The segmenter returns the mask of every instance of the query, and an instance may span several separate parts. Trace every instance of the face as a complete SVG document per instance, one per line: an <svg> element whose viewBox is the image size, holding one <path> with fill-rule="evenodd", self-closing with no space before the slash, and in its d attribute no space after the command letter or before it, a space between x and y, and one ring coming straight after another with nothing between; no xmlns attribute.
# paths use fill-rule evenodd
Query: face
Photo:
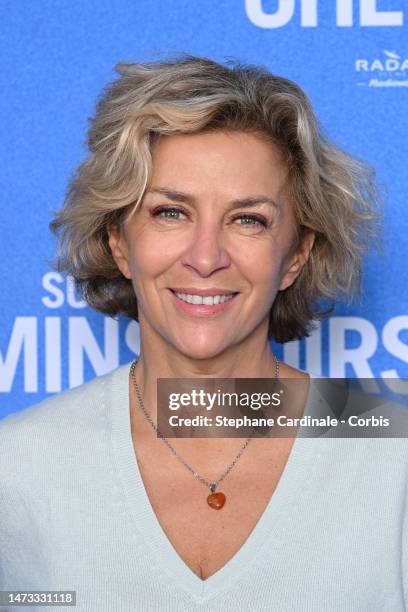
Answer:
<svg viewBox="0 0 408 612"><path fill-rule="evenodd" d="M277 149L256 135L237 132L215 132L161 137L154 146L151 182L139 209L120 229L111 228L109 244L116 262L123 275L132 280L137 300L142 341L154 342L157 348L170 348L196 359L212 358L241 344L256 334L261 342L267 342L269 312L277 293L292 284L306 261L313 242L313 236L307 234L300 243L297 238L293 207L284 195L287 172Z"/></svg>

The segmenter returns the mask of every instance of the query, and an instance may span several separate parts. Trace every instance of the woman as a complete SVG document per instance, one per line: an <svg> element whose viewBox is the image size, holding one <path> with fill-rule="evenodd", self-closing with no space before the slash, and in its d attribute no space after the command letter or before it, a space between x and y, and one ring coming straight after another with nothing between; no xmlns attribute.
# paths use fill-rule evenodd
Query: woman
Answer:
<svg viewBox="0 0 408 612"><path fill-rule="evenodd" d="M372 227L375 191L369 169L331 145L321 134L308 99L297 85L257 67L227 67L206 59L187 56L177 61L118 66L121 77L102 94L89 133L90 154L73 180L64 206L51 226L60 236L58 269L71 273L90 306L113 317L121 312L140 322L141 357L135 362L3 421L0 431L3 450L0 485L1 589L75 590L78 610L178 610L403 611L408 603L406 497L407 446L404 440L372 440L284 438L206 438L162 439L157 435L156 384L158 378L283 378L303 381L304 395L297 398L302 415L322 400L308 375L276 360L268 339L284 342L307 335L314 320L322 316L317 299L352 292L358 285L362 252Z"/></svg>

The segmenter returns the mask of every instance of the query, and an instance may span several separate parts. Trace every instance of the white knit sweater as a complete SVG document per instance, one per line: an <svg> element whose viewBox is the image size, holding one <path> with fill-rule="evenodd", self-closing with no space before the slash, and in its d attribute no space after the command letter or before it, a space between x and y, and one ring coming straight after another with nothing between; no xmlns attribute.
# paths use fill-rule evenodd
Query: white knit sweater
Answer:
<svg viewBox="0 0 408 612"><path fill-rule="evenodd" d="M147 497L133 449L130 427L127 365L89 383L53 397L0 423L0 590L76 590L77 607L51 607L45 609L105 612L220 612L254 611L305 612L401 612L408 609L408 510L407 506L408 446L407 439L314 439L297 437L277 488L259 522L237 554L209 579L202 581L184 564L162 530ZM325 401L312 383L308 404ZM40 608L20 607L24 611Z"/></svg>

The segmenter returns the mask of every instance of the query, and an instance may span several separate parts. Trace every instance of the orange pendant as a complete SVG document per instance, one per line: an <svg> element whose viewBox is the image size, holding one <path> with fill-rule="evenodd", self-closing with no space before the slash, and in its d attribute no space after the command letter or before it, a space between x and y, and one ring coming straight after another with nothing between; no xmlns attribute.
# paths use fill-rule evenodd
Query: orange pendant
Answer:
<svg viewBox="0 0 408 612"><path fill-rule="evenodd" d="M226 501L226 496L221 492L214 492L207 496L207 502L210 507L214 509L219 510L223 507Z"/></svg>

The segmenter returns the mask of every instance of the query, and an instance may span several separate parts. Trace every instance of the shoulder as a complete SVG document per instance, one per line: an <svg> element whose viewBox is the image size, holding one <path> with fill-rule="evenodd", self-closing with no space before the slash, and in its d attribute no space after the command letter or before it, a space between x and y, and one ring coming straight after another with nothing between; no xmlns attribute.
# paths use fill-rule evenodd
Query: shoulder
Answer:
<svg viewBox="0 0 408 612"><path fill-rule="evenodd" d="M0 421L0 437L5 438L9 433L16 434L20 432L28 433L30 430L34 430L58 423L58 427L71 423L73 419L85 420L87 416L86 408L92 409L100 406L100 401L106 393L113 389L117 385L126 380L130 364L125 364L106 374L74 388L64 391L46 399L35 405L9 415Z"/></svg>
<svg viewBox="0 0 408 612"><path fill-rule="evenodd" d="M106 417L107 399L118 388L127 384L129 364L125 364L105 375L96 378L91 381L48 398L40 403L16 413L12 413L0 421L0 478L6 472L10 474L13 464L17 470L25 463L35 456L47 455L47 451L64 447L71 444L74 449L77 438L85 438L102 427L101 422L101 417Z"/></svg>
<svg viewBox="0 0 408 612"><path fill-rule="evenodd" d="M343 384L339 379L330 379L311 377L311 388L314 407L320 416L334 417L339 424L329 429L322 437L333 441L334 445L343 454L342 463L350 461L354 464L361 463L380 476L381 471L388 478L395 477L405 489L408 481L408 406L386 399L379 389L372 388L366 390L356 386L355 382L344 380ZM344 452L347 448L348 459L344 461Z"/></svg>

